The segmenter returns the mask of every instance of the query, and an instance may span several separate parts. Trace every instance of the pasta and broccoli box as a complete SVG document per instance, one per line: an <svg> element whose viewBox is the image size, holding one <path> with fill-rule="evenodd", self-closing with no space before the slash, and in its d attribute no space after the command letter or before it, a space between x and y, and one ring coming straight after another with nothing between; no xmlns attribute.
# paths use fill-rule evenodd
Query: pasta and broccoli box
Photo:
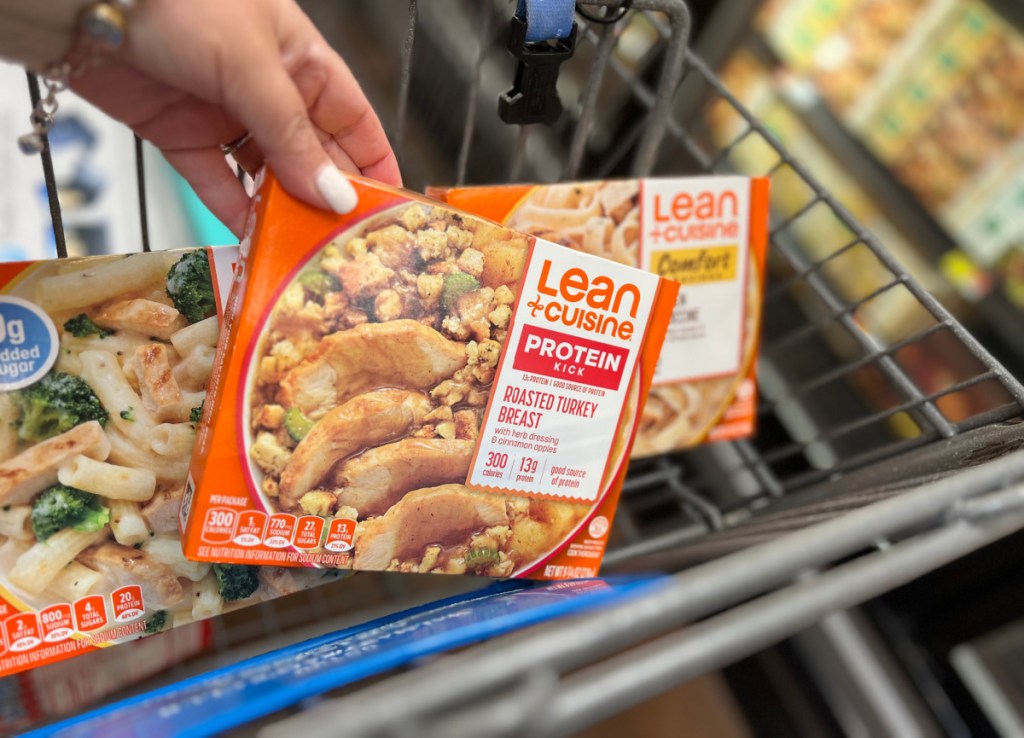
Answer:
<svg viewBox="0 0 1024 738"><path fill-rule="evenodd" d="M764 271L767 242L769 180L730 176L583 182L541 186L521 185L441 189L432 187L427 193L452 205L492 219L524 233L650 271L680 283L680 290L651 391L638 428L632 456L641 457L692 447L704 442L749 437L755 431L756 405L755 366L760 328Z"/></svg>
<svg viewBox="0 0 1024 738"><path fill-rule="evenodd" d="M218 311L238 258L237 246L41 262L0 264L0 676L187 623L318 583L324 578L272 567L218 566L188 561L183 554L178 525L179 508L218 337Z"/></svg>
<svg viewBox="0 0 1024 738"><path fill-rule="evenodd" d="M360 203L354 212L343 216L316 210L290 197L269 173L262 177L226 315L215 372L181 508L186 555L199 561L557 579L596 575L628 460L629 450L678 289L674 281L535 238L404 191L353 177Z"/></svg>

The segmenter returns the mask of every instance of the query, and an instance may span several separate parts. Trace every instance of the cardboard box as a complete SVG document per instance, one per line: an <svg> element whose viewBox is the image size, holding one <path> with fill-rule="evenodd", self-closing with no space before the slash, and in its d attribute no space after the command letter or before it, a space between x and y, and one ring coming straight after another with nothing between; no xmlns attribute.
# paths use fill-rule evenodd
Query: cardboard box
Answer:
<svg viewBox="0 0 1024 738"><path fill-rule="evenodd" d="M629 449L661 346L678 286L650 274L527 236L412 194L353 177L360 206L345 217L317 210L292 199L269 174L259 185L250 235L244 240L212 386L181 511L186 554L195 560L558 579L596 575L627 464Z"/></svg>
<svg viewBox="0 0 1024 738"><path fill-rule="evenodd" d="M230 592L218 581L218 569L185 560L178 530L178 511L195 435L198 409L203 403L218 336L218 295L226 294L239 251L237 247L51 261L0 264L0 598L0 676L196 620L319 583L323 578L275 569L220 569L220 577L233 577ZM170 286L179 296L181 313L167 293L171 271L181 280Z"/></svg>
<svg viewBox="0 0 1024 738"><path fill-rule="evenodd" d="M748 437L755 431L756 405L755 367L759 338L768 222L768 179L740 177L695 177L571 183L539 186L523 185L428 190L432 195L458 207L566 246L652 271L682 285L633 450L635 458L688 448L704 442Z"/></svg>
<svg viewBox="0 0 1024 738"><path fill-rule="evenodd" d="M209 621L191 623L159 634L155 637L136 640L117 648L107 648L92 654L84 661L62 661L0 679L0 732L7 736L29 728L35 724L77 714L93 706L102 699L136 686L145 680L208 650L213 644L212 629Z"/></svg>

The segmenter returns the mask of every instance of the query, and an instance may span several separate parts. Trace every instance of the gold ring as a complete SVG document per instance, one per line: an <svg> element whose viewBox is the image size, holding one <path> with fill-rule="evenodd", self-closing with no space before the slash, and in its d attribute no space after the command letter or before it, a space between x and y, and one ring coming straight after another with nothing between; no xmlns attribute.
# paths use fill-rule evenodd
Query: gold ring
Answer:
<svg viewBox="0 0 1024 738"><path fill-rule="evenodd" d="M240 137L229 143L220 145L221 150L225 156L229 156L233 155L250 141L252 137L250 132L247 131Z"/></svg>

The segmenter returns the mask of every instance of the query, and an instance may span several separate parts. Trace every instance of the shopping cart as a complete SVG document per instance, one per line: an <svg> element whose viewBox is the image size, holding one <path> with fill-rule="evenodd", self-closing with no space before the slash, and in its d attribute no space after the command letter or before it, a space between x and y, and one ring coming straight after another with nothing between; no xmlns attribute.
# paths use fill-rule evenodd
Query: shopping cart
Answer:
<svg viewBox="0 0 1024 738"><path fill-rule="evenodd" d="M554 127L498 125L494 102L512 78L503 38L513 7L506 1L409 3L406 26L395 28L393 4L376 3L333 29L355 47L350 59L373 99L400 82L397 100L377 99L410 186L678 173L733 172L751 146L770 154L764 170L747 172L804 192L803 202L779 204L773 219L759 379L761 432L755 440L716 444L632 465L605 571L674 570L671 584L628 604L535 627L450 655L308 707L267 727L268 735L321 735L343 720L347 736L567 735L710 670L719 669L848 607L864 602L1024 527L1024 388L739 102L688 44L690 17L683 0L586 0L575 55L563 68L560 88L567 110ZM343 583L259 606L256 615L239 613L218 622L218 644L225 658L238 658L239 642L298 638L296 628L313 613L326 616L345 600ZM908 358L921 351L944 357L944 383L924 382ZM409 594L406 582L416 581L421 598L453 583L391 578L378 580L386 595ZM876 331L870 318L896 297L906 318L890 330ZM854 292L838 283L842 271L871 259L871 281ZM813 241L813 225L824 217L840 225L845 237L834 243ZM311 5L308 10L322 26L337 23L333 9ZM389 42L402 65L388 66Z"/></svg>

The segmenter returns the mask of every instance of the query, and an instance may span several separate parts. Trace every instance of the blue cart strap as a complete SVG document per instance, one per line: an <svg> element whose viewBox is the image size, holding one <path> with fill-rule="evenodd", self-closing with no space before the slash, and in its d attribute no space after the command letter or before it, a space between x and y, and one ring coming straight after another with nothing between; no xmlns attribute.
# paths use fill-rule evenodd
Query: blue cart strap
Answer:
<svg viewBox="0 0 1024 738"><path fill-rule="evenodd" d="M569 37L572 30L575 4L574 0L518 0L516 15L525 20L527 25L526 42L536 42Z"/></svg>

